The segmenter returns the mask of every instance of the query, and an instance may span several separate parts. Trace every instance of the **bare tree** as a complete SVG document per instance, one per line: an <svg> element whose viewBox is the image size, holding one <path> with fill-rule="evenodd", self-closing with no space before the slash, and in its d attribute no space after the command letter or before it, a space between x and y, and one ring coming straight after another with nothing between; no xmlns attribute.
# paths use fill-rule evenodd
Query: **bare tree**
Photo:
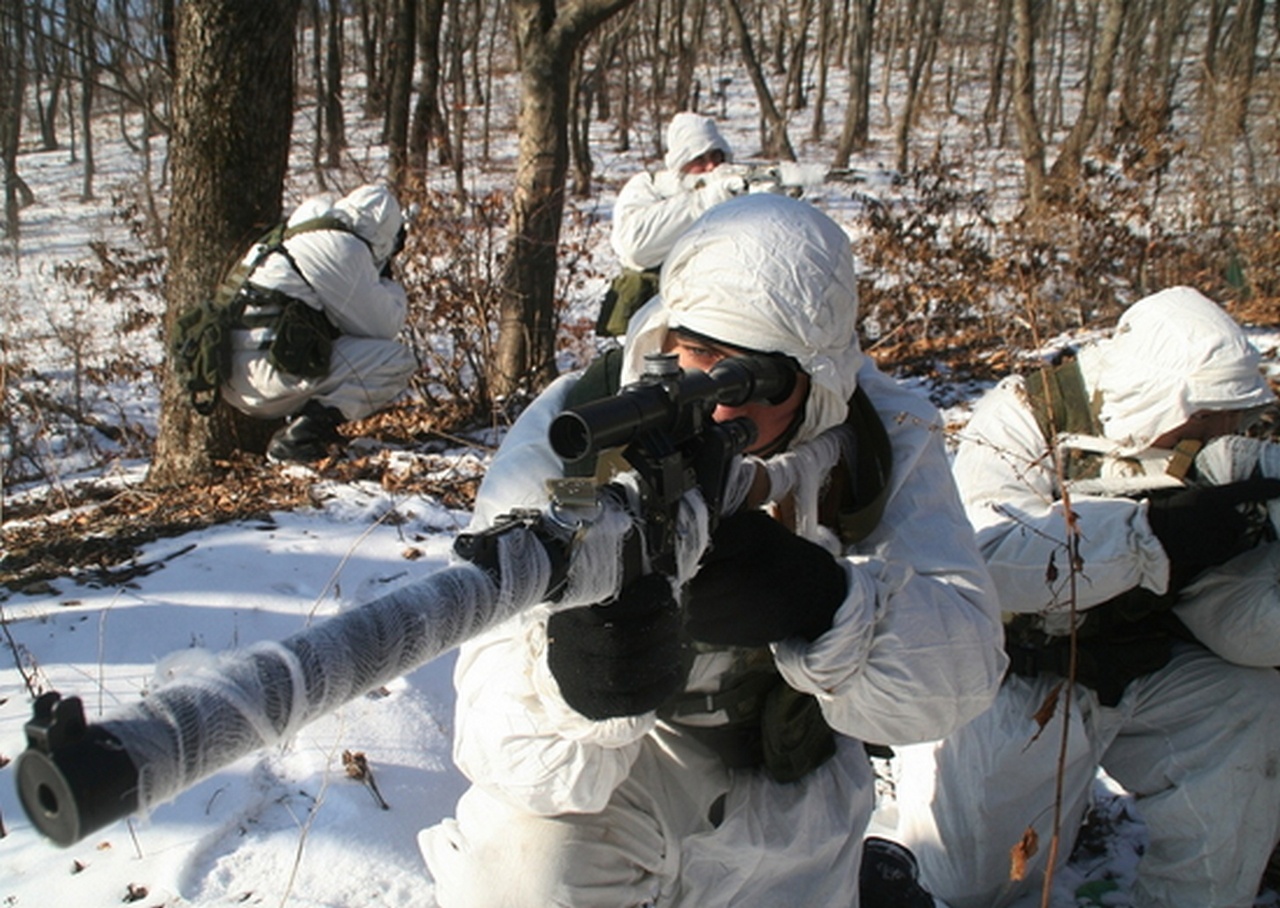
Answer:
<svg viewBox="0 0 1280 908"><path fill-rule="evenodd" d="M799 0L799 6L794 15L794 20L789 15L786 20L792 24L790 45L787 50L786 86L783 91L784 103L788 111L803 110L808 102L805 82L809 35L808 25L813 12L813 0Z"/></svg>
<svg viewBox="0 0 1280 908"><path fill-rule="evenodd" d="M731 28L737 39L742 57L753 85L761 109L762 153L766 158L791 161L797 159L787 134L785 119L776 105L759 60L756 55L750 32L739 0L722 0L722 6Z"/></svg>
<svg viewBox="0 0 1280 908"><path fill-rule="evenodd" d="M1104 0L1102 8L1102 20L1099 24L1099 38L1079 115L1075 123L1060 147L1058 155L1049 174L1054 193L1065 192L1078 185L1084 150L1096 132L1103 118L1113 83L1114 65L1129 0Z"/></svg>
<svg viewBox="0 0 1280 908"><path fill-rule="evenodd" d="M247 241L280 217L293 114L294 29L301 0L186 0L178 5L174 126L171 145L173 180L167 284L166 336L171 336L177 317L211 291ZM210 419L196 414L170 367L166 365L162 388L160 422L148 483L166 487L209 477L217 460L238 446L247 451L263 445L274 423L251 420L220 404Z"/></svg>
<svg viewBox="0 0 1280 908"><path fill-rule="evenodd" d="M910 133L917 117L923 90L923 86L936 53L943 12L943 0L918 0L912 6L907 49L907 89L896 133L897 159L896 167L900 171L907 171Z"/></svg>
<svg viewBox="0 0 1280 908"><path fill-rule="evenodd" d="M876 0L853 0L849 20L849 51L848 74L849 95L846 107L843 127L834 162L837 168L847 168L852 152L865 149L869 135L869 120L873 30L876 13Z"/></svg>
<svg viewBox="0 0 1280 908"><path fill-rule="evenodd" d="M328 7L327 43L325 57L324 102L325 151L324 161L327 166L336 167L340 163L342 154L347 146L343 100L343 78L344 52L342 4L337 0L329 0Z"/></svg>
<svg viewBox="0 0 1280 908"><path fill-rule="evenodd" d="M834 42L833 12L831 3L821 2L818 6L818 30L816 39L818 56L813 116L811 123L810 140L816 143L822 141L825 133L825 108L827 97L830 63Z"/></svg>
<svg viewBox="0 0 1280 908"><path fill-rule="evenodd" d="M448 125L443 113L440 97L441 79L440 41L445 9L445 0L423 0L419 33L419 50L421 79L415 105L409 144L411 167L424 174L427 170L432 146L437 147L441 162L448 163L450 156Z"/></svg>
<svg viewBox="0 0 1280 908"><path fill-rule="evenodd" d="M1221 29L1222 43L1208 55L1208 85L1213 102L1210 106L1210 122L1217 127L1209 132L1230 141L1244 134L1248 109L1248 101L1253 85L1265 0L1239 0L1232 14L1224 11Z"/></svg>
<svg viewBox="0 0 1280 908"><path fill-rule="evenodd" d="M75 34L80 83L80 109L82 144L82 178L81 201L90 201L94 199L93 183L96 174L95 145L92 128L95 90L97 79L97 45L96 4L84 0L70 0L68 11Z"/></svg>
<svg viewBox="0 0 1280 908"><path fill-rule="evenodd" d="M57 131L59 105L70 65L66 38L63 33L66 19L52 8L37 5L31 10L32 20L30 48L33 93L41 139L41 147L47 151L60 147Z"/></svg>
<svg viewBox="0 0 1280 908"><path fill-rule="evenodd" d="M519 150L510 224L510 246L504 267L499 336L491 385L499 397L523 390L538 390L555 376L555 282L558 246L562 224L568 156L568 119L571 63L579 45L596 27L636 0L512 0L511 8L520 64L521 94L518 122Z"/></svg>
<svg viewBox="0 0 1280 908"><path fill-rule="evenodd" d="M983 126L988 144L1003 144L1004 127L999 130L999 137L993 140L991 127L998 122L1004 123L1000 113L1002 99L1004 95L1004 80L1007 63L1010 26L1012 15L1012 0L997 0L997 20L989 43L990 53L990 63L988 96L983 115Z"/></svg>
<svg viewBox="0 0 1280 908"><path fill-rule="evenodd" d="M30 191L18 173L17 165L23 116L23 107L27 78L27 32L20 0L2 0L0 19L0 157L3 161L4 179L4 219L6 236L16 244L20 229L19 210L30 198Z"/></svg>
<svg viewBox="0 0 1280 908"><path fill-rule="evenodd" d="M390 166L390 178L393 185L401 189L405 184L408 168L408 144L411 101L417 44L416 36L418 0L393 0L393 18L391 31L388 38L386 133Z"/></svg>
<svg viewBox="0 0 1280 908"><path fill-rule="evenodd" d="M361 60L365 77L365 93L364 106L365 114L371 118L381 117L385 114L386 91L383 61L387 13L387 5L392 0L356 0L356 7L360 29Z"/></svg>
<svg viewBox="0 0 1280 908"><path fill-rule="evenodd" d="M1045 147L1035 103L1035 73L1033 0L1012 0L1015 32L1013 103L1022 152L1025 187L1029 207L1034 212L1040 210L1044 202L1046 180Z"/></svg>

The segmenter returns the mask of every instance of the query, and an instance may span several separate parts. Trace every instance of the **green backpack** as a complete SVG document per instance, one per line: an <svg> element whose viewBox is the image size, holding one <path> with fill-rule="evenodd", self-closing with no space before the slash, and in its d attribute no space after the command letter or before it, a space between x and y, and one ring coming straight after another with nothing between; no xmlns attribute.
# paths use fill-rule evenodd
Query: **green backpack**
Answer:
<svg viewBox="0 0 1280 908"><path fill-rule="evenodd" d="M249 298L249 278L272 253L284 254L304 282L311 286L283 242L307 231L334 230L352 233L351 227L337 217L321 216L290 227L283 221L262 235L253 245L261 249L253 259L240 258L219 284L213 294L178 317L170 347L175 371L196 412L208 416L216 405L220 387L231 377L232 361L231 331L242 328L275 327L275 340L267 347L269 361L280 370L305 377L318 377L327 374L333 339L338 333L322 311L278 291L261 291L252 301L277 304L281 312L266 319L246 319L245 308Z"/></svg>

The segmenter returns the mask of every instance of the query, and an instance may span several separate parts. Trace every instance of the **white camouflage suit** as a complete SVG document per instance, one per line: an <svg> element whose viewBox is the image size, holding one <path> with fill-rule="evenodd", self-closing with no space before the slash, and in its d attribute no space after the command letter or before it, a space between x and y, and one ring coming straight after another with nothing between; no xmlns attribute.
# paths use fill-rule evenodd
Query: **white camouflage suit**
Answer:
<svg viewBox="0 0 1280 908"><path fill-rule="evenodd" d="M1244 908L1253 904L1262 871L1280 832L1280 674L1268 666L1280 665L1280 547L1272 542L1208 571L1183 590L1174 611L1215 651L1191 643L1177 644L1169 664L1129 683L1115 707L1103 706L1094 690L1073 686L1064 785L1063 844L1058 857L1065 862L1086 808L1099 765L1136 798L1151 840L1138 866L1133 898L1141 908ZM1050 838L1063 715L1061 696L1055 717L1039 737L1034 717L1060 679L1051 673L1028 677L1009 675L992 709L942 742L897 750L897 837L916 853L926 887L954 908L1038 905ZM1149 444L1199 411L1242 410L1272 402L1256 353L1239 327L1213 302L1185 286L1149 296L1126 310L1113 337L1079 350L1079 360L1089 398L1101 401L1102 449L1110 448L1101 484L1137 481L1122 457L1148 455L1163 468L1169 460ZM1066 631L1069 594L1062 493L1021 377L1011 377L982 399L963 435L953 468L1006 613L1040 613ZM1079 522L1082 568L1076 579L1077 608L1087 610L1135 587L1166 592L1170 564L1148 521L1146 501L1074 489L1070 501ZM1029 827L1038 833L1039 849L1022 884L1010 881L1011 851ZM1273 445L1253 441L1252 460L1220 473L1217 482L1247 478L1261 447L1271 449L1274 476L1280 476ZM1221 447L1211 441L1196 459L1203 475L1209 465L1199 462ZM1056 549L1057 580L1047 570Z"/></svg>
<svg viewBox="0 0 1280 908"><path fill-rule="evenodd" d="M802 202L774 196L746 196L713 209L678 242L663 270L661 295L635 314L630 325L622 380L635 381L644 355L658 350L670 326L696 331L741 349L783 352L795 358L813 382L794 449L844 418L855 385L868 393L892 439L892 475L884 517L866 540L843 553L849 591L830 629L811 643L794 638L772 645L774 660L788 685L817 696L827 722L839 733L837 754L796 782L780 785L759 769L728 771L713 753L649 714L590 722L565 704L545 662L547 607L539 606L462 647L456 670L455 760L474 785L460 798L456 814L419 837L442 908L509 906L748 908L856 906L862 837L873 807L873 775L862 742L925 741L955 728L988 707L1006 663L991 585L949 476L936 410L877 370L858 350L854 331L856 295L849 239L834 222ZM576 376L570 374L549 388L517 422L482 484L474 522L481 527L512 507L545 506L544 479L562 470L544 439ZM807 477L808 496L796 506L813 516L821 477ZM818 525L811 537L838 551L834 536ZM724 795L724 820L716 827L707 817ZM695 663L690 678L714 674L714 652L709 665Z"/></svg>
<svg viewBox="0 0 1280 908"><path fill-rule="evenodd" d="M675 114L666 132L665 169L653 173L643 172L635 175L624 186L615 202L611 232L611 244L623 267L639 271L659 267L679 237L706 211L746 189L744 178L729 167L722 166L708 173L682 174L682 168L701 155L716 149L724 152L727 160L732 158L731 149L711 118L688 112Z"/></svg>
<svg viewBox="0 0 1280 908"><path fill-rule="evenodd" d="M288 220L291 226L325 215L344 220L354 232L319 230L298 233L284 243L302 274L280 253L269 255L252 274L249 282L265 290L278 290L324 312L337 331L328 375L310 379L279 371L269 363L264 345L275 335L271 328L235 331L232 376L223 386L222 397L231 405L249 415L270 420L295 413L310 399L341 411L344 420L357 420L383 407L404 390L416 366L416 357L397 337L405 325L407 306L404 289L395 281L380 275L403 223L402 211L391 192L382 185L364 185L335 202L326 195L305 200ZM245 257L249 262L259 253L255 246Z"/></svg>

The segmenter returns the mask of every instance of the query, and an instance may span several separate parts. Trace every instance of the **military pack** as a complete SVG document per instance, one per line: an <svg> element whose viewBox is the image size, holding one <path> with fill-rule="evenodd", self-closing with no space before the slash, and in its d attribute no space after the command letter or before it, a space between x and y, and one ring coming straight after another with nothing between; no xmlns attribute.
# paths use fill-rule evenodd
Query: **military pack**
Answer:
<svg viewBox="0 0 1280 908"><path fill-rule="evenodd" d="M232 376L232 332L238 329L271 328L273 337L265 346L270 364L284 372L304 377L318 377L327 373L336 330L321 311L280 291L259 289L249 282L255 270L272 254L284 254L303 281L309 283L283 243L304 231L335 230L352 233L350 226L337 217L318 217L290 227L282 221L260 237L253 246L258 252L252 257L242 256L211 294L178 318L170 347L175 371L197 412L207 416L214 410L221 386Z"/></svg>

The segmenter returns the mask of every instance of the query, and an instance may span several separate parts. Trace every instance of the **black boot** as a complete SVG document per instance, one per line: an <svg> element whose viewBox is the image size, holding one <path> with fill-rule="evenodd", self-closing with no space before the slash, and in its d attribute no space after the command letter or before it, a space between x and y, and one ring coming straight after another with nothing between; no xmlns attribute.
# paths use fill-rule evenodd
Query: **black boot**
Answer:
<svg viewBox="0 0 1280 908"><path fill-rule="evenodd" d="M291 418L288 424L273 435L267 447L267 459L274 463L310 463L327 456L331 445L341 445L344 439L336 429L345 421L340 409L323 405L314 400L309 400L299 412Z"/></svg>
<svg viewBox="0 0 1280 908"><path fill-rule="evenodd" d="M860 873L860 908L935 908L935 899L918 883L918 865L913 854L904 845L877 837L869 837L865 840Z"/></svg>

